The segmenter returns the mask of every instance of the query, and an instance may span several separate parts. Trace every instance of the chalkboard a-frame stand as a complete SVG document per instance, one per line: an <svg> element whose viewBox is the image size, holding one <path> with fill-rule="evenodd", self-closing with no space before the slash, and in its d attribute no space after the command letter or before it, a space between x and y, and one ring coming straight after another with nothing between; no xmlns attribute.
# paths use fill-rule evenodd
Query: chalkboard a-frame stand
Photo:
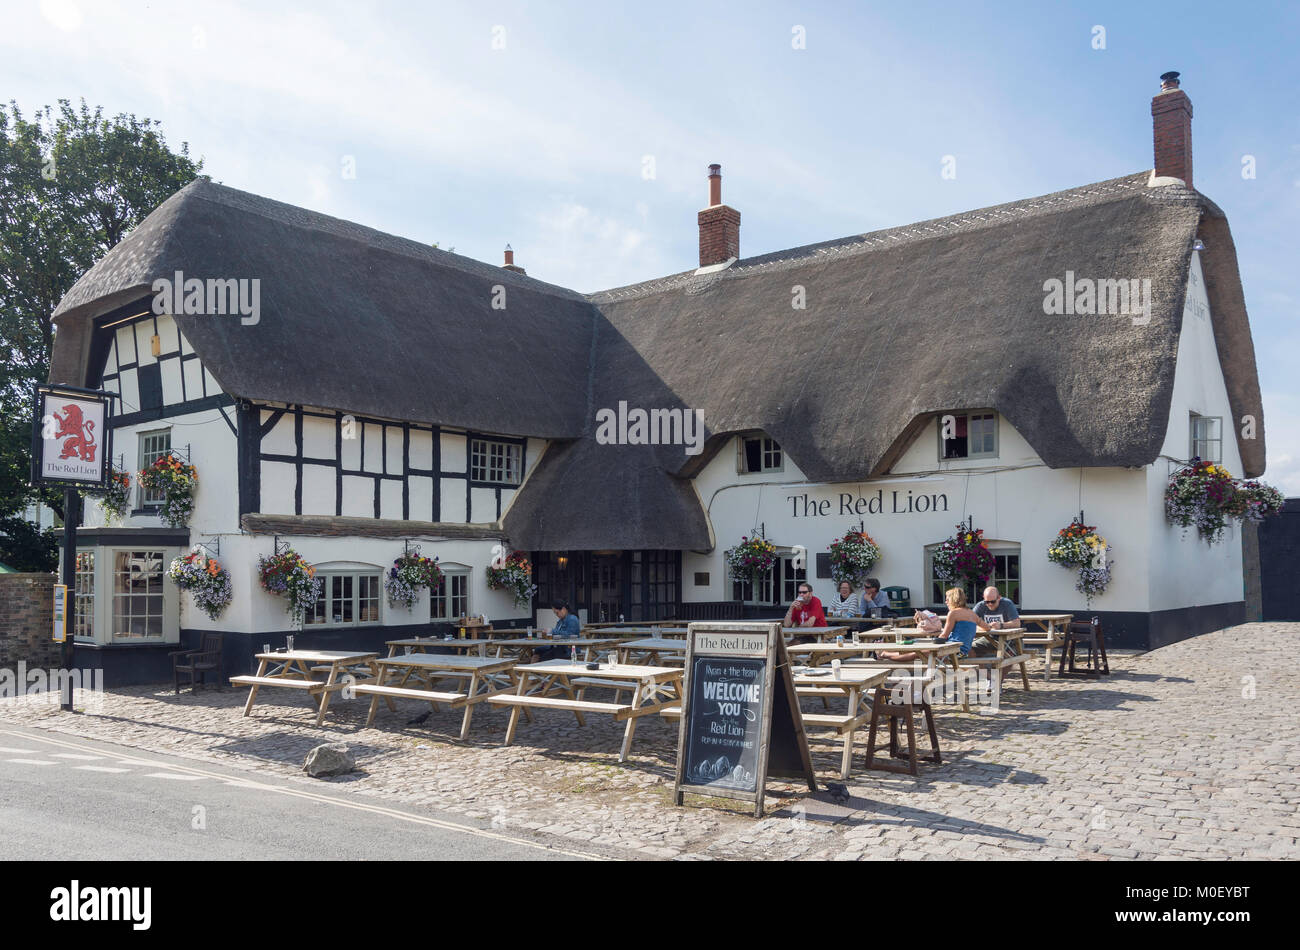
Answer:
<svg viewBox="0 0 1300 950"><path fill-rule="evenodd" d="M806 779L810 792L817 788L780 623L708 622L688 625L685 687L683 695L674 798L675 805L682 805L685 793L753 801L757 818L763 814L766 779L770 776Z"/></svg>

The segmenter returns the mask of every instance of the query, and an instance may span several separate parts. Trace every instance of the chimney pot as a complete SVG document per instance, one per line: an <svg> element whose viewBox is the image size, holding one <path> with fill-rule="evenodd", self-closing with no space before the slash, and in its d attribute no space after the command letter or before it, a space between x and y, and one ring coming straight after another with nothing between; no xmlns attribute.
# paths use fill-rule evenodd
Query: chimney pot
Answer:
<svg viewBox="0 0 1300 950"><path fill-rule="evenodd" d="M508 243L505 248L504 257L504 263L503 268L515 272L526 275L526 271L521 267L515 265L514 260L514 252Z"/></svg>
<svg viewBox="0 0 1300 950"><path fill-rule="evenodd" d="M698 214L700 257L700 267L723 263L739 256L739 236L740 212L721 203L721 164L710 164L709 169L709 206Z"/></svg>
<svg viewBox="0 0 1300 950"><path fill-rule="evenodd" d="M1176 71L1169 71L1160 76L1162 84L1162 90L1176 89L1179 88L1179 77L1180 73Z"/></svg>

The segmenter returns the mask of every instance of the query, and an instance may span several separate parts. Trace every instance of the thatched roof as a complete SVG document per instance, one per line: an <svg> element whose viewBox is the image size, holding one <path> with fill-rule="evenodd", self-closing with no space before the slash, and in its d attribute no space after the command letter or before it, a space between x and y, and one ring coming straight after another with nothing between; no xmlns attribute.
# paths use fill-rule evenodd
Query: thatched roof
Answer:
<svg viewBox="0 0 1300 950"><path fill-rule="evenodd" d="M586 403L587 352L595 310L582 295L506 270L347 222L199 179L174 194L78 281L60 303L55 316L59 331L50 378L65 382L85 375L91 317L146 294L155 278L260 278L260 322L245 327L236 316L176 316L179 327L225 392L239 398L314 406L388 418L547 438L574 438L581 432ZM505 309L491 308L495 285L505 287Z"/></svg>
<svg viewBox="0 0 1300 950"><path fill-rule="evenodd" d="M678 447L605 446L595 442L595 413L625 400L633 407L701 409L715 450L731 433L761 429L774 437L810 480L857 481L884 473L933 413L974 408L997 409L1051 467L1145 465L1157 458L1167 427L1187 273L1198 236L1219 352L1234 416L1255 415L1258 439L1238 441L1248 476L1264 471L1263 416L1250 334L1231 236L1221 209L1178 183L1151 188L1146 172L1029 200L737 261L727 270L699 277L692 272L586 296L484 264L202 181L176 194L82 278L59 306L53 380L84 381L89 319L146 291L156 275L262 277L262 323L247 329L231 318L178 317L183 331L226 392L249 399L294 403L555 440L502 520L512 543L524 548L708 548L710 529L689 479L701 462ZM1047 316L1043 283L1069 271L1080 278L1151 279L1151 323L1138 326L1127 316ZM490 309L490 287L507 286L508 309ZM795 286L804 287L805 309L791 307Z"/></svg>

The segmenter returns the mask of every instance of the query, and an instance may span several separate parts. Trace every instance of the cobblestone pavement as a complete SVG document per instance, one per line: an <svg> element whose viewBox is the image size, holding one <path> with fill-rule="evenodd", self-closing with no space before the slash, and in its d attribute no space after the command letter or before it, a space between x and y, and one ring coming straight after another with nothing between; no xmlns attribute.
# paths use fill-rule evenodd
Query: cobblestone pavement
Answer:
<svg viewBox="0 0 1300 950"><path fill-rule="evenodd" d="M1300 858L1300 734L1293 708L1300 684L1300 624L1254 623L1208 634L1145 654L1111 655L1112 676L1093 680L1043 680L1039 660L1027 695L1011 676L996 714L945 706L936 710L944 764L922 764L919 778L861 769L867 735L860 733L847 800L782 782L769 786L769 817L754 821L743 804L692 798L683 809L670 805L677 729L652 716L641 721L628 763L616 762L622 726L596 714L579 728L571 714L543 710L532 725L521 722L514 746L502 746L508 710L482 705L475 712L469 742L458 742L461 712L444 710L412 725L428 706L399 700L396 713L381 705L373 728L364 728L367 700L335 701L319 729L307 698L286 690L262 690L251 718L241 717L244 689L174 696L166 687L112 689L83 716L69 717L50 707L0 700L0 719L205 760L218 760L310 784L299 768L308 750L323 741L345 741L358 756L359 774L328 780L357 794L460 813L493 828L551 835L568 848L589 841L636 858L909 859L969 857L1045 859ZM838 781L839 745L826 735L812 735L813 758L821 781Z"/></svg>

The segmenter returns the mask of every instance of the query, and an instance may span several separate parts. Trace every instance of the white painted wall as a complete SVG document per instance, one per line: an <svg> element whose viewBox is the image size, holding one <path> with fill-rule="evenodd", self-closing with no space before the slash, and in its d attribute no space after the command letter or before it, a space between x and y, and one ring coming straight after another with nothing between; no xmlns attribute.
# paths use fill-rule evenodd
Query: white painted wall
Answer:
<svg viewBox="0 0 1300 950"><path fill-rule="evenodd" d="M1147 566L1151 590L1151 610L1234 602L1245 599L1240 528L1231 521L1220 542L1212 546L1201 540L1194 528L1183 535L1182 529L1169 524L1164 515L1163 495L1170 476L1180 466L1168 459L1186 460L1191 453L1189 413L1223 418L1223 464L1236 478L1244 475L1236 437L1240 420L1233 420L1214 336L1198 251L1193 253L1180 338L1168 428L1160 460L1147 471L1148 522L1152 543Z"/></svg>

